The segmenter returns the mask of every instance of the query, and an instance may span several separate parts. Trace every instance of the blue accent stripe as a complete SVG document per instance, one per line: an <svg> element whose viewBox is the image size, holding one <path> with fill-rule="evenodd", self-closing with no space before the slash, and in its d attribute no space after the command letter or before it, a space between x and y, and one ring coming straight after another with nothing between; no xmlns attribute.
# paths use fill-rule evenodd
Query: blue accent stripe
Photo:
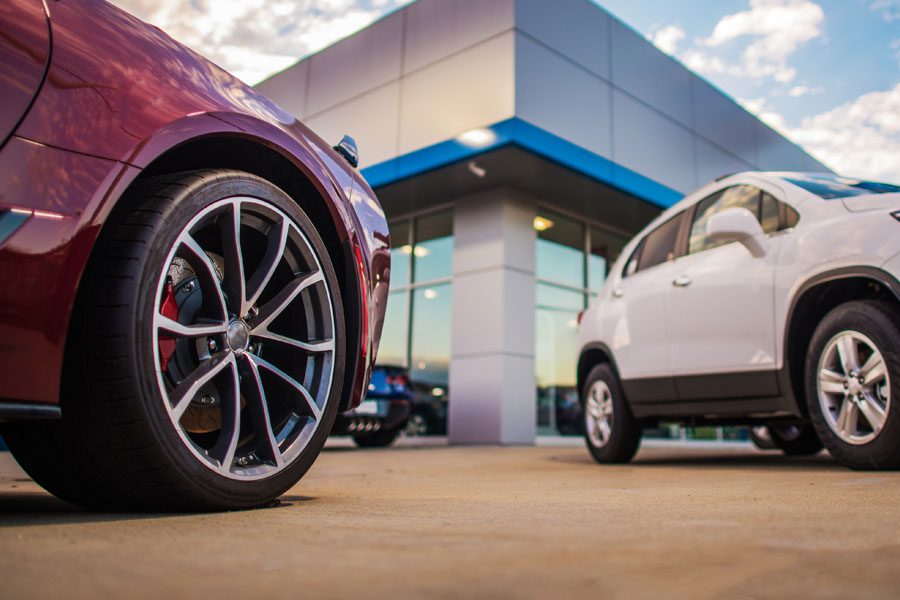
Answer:
<svg viewBox="0 0 900 600"><path fill-rule="evenodd" d="M511 118L488 127L497 138L488 145L473 148L454 139L445 141L363 169L362 174L374 189L509 145L517 146L597 180L648 201L661 207L669 207L681 199L683 194L651 179L592 152L519 118Z"/></svg>

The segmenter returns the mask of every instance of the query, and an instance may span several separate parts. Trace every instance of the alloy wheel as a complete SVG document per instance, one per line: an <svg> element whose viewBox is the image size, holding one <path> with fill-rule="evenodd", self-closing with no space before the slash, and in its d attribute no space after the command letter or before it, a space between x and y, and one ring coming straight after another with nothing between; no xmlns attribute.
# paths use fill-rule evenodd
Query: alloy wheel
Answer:
<svg viewBox="0 0 900 600"><path fill-rule="evenodd" d="M172 245L158 281L152 333L152 341L158 387L171 421L185 444L205 466L228 478L243 480L266 478L286 468L303 451L321 422L332 385L335 347L335 321L332 294L313 245L292 219L275 206L247 196L216 201L198 214L184 227Z"/></svg>
<svg viewBox="0 0 900 600"><path fill-rule="evenodd" d="M827 343L818 363L817 374L817 395L825 419L832 431L843 441L855 445L870 443L883 430L890 407L890 380L884 357L872 340L857 331L846 330L838 333Z"/></svg>
<svg viewBox="0 0 900 600"><path fill-rule="evenodd" d="M605 446L609 441L612 433L613 419L613 401L612 394L607 384L601 380L597 380L591 386L587 396L585 408L585 425L591 443L598 448Z"/></svg>

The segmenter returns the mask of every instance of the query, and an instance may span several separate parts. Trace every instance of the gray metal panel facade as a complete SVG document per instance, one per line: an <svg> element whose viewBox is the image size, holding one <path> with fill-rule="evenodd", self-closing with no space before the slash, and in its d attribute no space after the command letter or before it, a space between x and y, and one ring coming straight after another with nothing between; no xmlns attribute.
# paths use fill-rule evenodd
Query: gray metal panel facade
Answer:
<svg viewBox="0 0 900 600"><path fill-rule="evenodd" d="M732 100L589 0L419 0L260 84L259 88L302 119L327 140L338 140L346 131L357 135L365 167L453 138L466 131L516 117L682 193L731 170L827 170L824 166L743 109Z"/></svg>

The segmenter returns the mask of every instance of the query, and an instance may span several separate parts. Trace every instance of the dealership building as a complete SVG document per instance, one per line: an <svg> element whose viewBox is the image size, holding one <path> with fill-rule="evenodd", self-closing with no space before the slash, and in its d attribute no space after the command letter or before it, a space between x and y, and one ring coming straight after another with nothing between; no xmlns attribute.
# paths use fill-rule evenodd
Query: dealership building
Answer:
<svg viewBox="0 0 900 600"><path fill-rule="evenodd" d="M533 443L539 433L556 431L558 417L575 401L576 318L602 284L621 247L653 217L692 190L721 175L744 170L829 170L596 4L587 0L419 0L260 83L258 88L330 142L350 133L359 143L362 172L378 194L390 223L392 243L391 294L379 358L380 363L406 365L419 388L448 403L450 443Z"/></svg>

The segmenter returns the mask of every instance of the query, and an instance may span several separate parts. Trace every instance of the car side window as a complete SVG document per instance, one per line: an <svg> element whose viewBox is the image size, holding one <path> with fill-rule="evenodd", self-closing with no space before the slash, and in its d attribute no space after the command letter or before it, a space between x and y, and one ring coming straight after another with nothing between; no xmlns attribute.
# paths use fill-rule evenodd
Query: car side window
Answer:
<svg viewBox="0 0 900 600"><path fill-rule="evenodd" d="M761 192L759 220L763 231L768 234L774 233L780 229L781 217L779 213L779 202L772 196L765 192Z"/></svg>
<svg viewBox="0 0 900 600"><path fill-rule="evenodd" d="M718 192L700 201L696 206L688 243L688 253L693 254L714 248L723 245L728 242L715 241L708 238L706 234L708 221L713 215L731 208L745 208L755 215L759 220L760 214L760 190L752 186L744 185L738 185Z"/></svg>
<svg viewBox="0 0 900 600"><path fill-rule="evenodd" d="M678 239L684 213L682 212L663 223L644 237L626 264L623 276L627 277L635 273L672 260L678 256Z"/></svg>

